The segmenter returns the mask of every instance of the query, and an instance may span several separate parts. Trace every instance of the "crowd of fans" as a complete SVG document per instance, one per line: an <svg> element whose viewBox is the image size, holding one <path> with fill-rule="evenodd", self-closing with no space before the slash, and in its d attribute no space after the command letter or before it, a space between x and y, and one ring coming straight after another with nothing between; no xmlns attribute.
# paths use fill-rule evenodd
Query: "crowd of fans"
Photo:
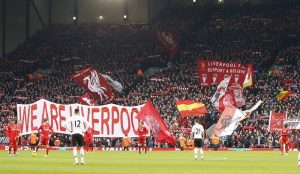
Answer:
<svg viewBox="0 0 300 174"><path fill-rule="evenodd" d="M124 87L123 92L117 95L113 103L123 105L132 106L145 103L148 99L152 101L178 141L180 135L189 138L189 130L193 123L192 118L181 118L174 101L184 99L205 102L209 112L202 119L202 123L206 129L218 121L219 115L218 111L212 106L210 99L215 92L216 86L208 87L200 87L196 59L216 59L226 61L238 61L244 64L253 63L255 71L254 86L244 89L246 104L243 109L252 107L258 100L263 99L263 103L248 119L243 121L231 136L223 138L220 146L245 148L252 147L278 147L279 134L267 132L269 111L288 112L288 119L296 119L300 117L300 98L299 94L300 76L300 46L298 42L300 31L300 4L287 4L278 5L238 6L219 6L205 9L198 6L170 9L148 25L142 23L106 24L100 23L65 25L52 25L37 33L0 61L0 136L4 137L4 130L9 120L16 117L16 103L31 103L43 98L58 103L76 103L78 97L84 93L84 89L80 88L71 78L75 72L91 65L101 72L121 82ZM152 28L176 28L179 32L180 48L175 58L169 59L164 50L155 44L150 35ZM95 138L96 146L120 146L121 139L117 138ZM278 101L275 97L280 90L290 90L294 93L285 101ZM57 134L52 137L50 144L59 137L63 146L70 144L69 136ZM148 75L146 69L153 67L159 70L155 73ZM151 146L166 146L163 144L157 144L153 138L149 138ZM138 69L143 70L144 74L137 74ZM272 73L278 67L282 68L276 73ZM210 146L208 138L205 146Z"/></svg>

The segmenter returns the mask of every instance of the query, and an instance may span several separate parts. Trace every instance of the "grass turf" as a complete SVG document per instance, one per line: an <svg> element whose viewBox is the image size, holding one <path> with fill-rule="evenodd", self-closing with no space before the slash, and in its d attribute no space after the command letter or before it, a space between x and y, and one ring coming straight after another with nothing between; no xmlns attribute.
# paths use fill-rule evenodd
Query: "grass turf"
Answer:
<svg viewBox="0 0 300 174"><path fill-rule="evenodd" d="M19 156L15 157L9 157L6 151L0 151L0 174L21 174L25 173L32 174L63 174L67 173L72 174L94 174L98 173L105 174L113 173L132 174L166 174L170 173L189 174L197 173L206 174L234 174L232 173L242 174L299 174L300 170L297 166L297 152L290 152L288 156L282 156L277 152L256 152L252 151L236 152L231 151L223 152L205 151L205 160L194 160L192 151L152 152L140 155L136 152L119 152L121 151L92 152L86 153L86 164L82 165L74 166L72 159L72 151L50 151L49 156L44 158L44 151L39 151L37 157L32 157L30 151L19 151Z"/></svg>

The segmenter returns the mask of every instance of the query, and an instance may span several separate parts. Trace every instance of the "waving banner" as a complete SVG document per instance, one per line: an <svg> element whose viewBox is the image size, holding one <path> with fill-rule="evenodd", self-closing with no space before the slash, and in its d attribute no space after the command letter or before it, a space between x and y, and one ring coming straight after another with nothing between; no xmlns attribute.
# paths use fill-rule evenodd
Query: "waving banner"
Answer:
<svg viewBox="0 0 300 174"><path fill-rule="evenodd" d="M281 113L277 113L272 111L270 111L269 121L269 125L268 130L270 132L276 132L280 133L282 131L284 122L287 118L287 113L285 112Z"/></svg>
<svg viewBox="0 0 300 174"><path fill-rule="evenodd" d="M179 48L179 43L178 34L176 31L172 30L165 29L161 29L152 32L152 36L154 39L159 45L161 47L166 50L167 54L168 54L169 58L173 58L176 54Z"/></svg>
<svg viewBox="0 0 300 174"><path fill-rule="evenodd" d="M107 83L104 77L95 70L94 68L90 67L79 72L72 77L72 79L78 83L79 85L83 87L87 90L97 98L100 98L101 101L108 101L112 99L113 97L113 93L111 89Z"/></svg>
<svg viewBox="0 0 300 174"><path fill-rule="evenodd" d="M218 84L225 78L231 75L232 75L232 77L229 83L230 86L235 83L241 85L239 86L243 86L245 81L246 74L248 73L248 66L252 65L250 64L247 66L243 66L241 63L237 62L225 62L213 60L198 60L197 64L198 66L198 72L200 80L200 85L203 86L210 86L214 84ZM251 69L250 67L250 72L252 69L252 75L253 73L253 68Z"/></svg>
<svg viewBox="0 0 300 174"><path fill-rule="evenodd" d="M130 137L138 137L138 120L136 117L140 111L143 105L140 105L132 107L122 106L111 104L99 106L89 106L77 104L69 104L67 105L55 103L43 99L31 104L17 104L17 117L18 121L21 125L21 135L31 134L32 132L37 133L38 128L42 123L44 118L48 119L51 126L55 133L69 134L64 126L65 122L68 117L72 117L74 112L75 108L79 108L80 113L82 117L86 118L94 130L94 137L123 137L126 133Z"/></svg>
<svg viewBox="0 0 300 174"><path fill-rule="evenodd" d="M155 138L156 142L164 142L172 144L174 147L176 144L176 140L175 142L174 136L169 130L166 124L160 115L157 111L153 104L149 101L148 101L141 110L141 111L137 116L140 120L144 120L151 130L153 135Z"/></svg>

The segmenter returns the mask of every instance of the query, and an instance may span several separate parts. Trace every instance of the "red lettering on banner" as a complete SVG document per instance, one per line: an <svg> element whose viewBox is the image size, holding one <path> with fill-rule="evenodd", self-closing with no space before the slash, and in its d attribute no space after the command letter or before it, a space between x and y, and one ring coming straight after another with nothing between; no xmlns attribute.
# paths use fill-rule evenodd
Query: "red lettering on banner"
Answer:
<svg viewBox="0 0 300 174"><path fill-rule="evenodd" d="M124 135L128 134L130 130L130 127L131 123L129 114L127 109L126 108L122 108L121 113L120 122L121 120L121 129ZM125 122L124 119L124 113L127 117L127 121L128 126L127 124L127 129L124 129L124 122Z"/></svg>
<svg viewBox="0 0 300 174"><path fill-rule="evenodd" d="M40 125L44 124L43 123L44 118L45 119L50 120L48 114L47 105L46 101L44 101L43 108L42 117Z"/></svg>
<svg viewBox="0 0 300 174"><path fill-rule="evenodd" d="M37 109L37 104L33 104L32 106L31 104L31 131L36 131L37 129L37 127L35 126L33 126L33 121L38 118L37 117L36 115L33 115L33 111L36 111Z"/></svg>
<svg viewBox="0 0 300 174"><path fill-rule="evenodd" d="M101 133L104 134L105 134L104 131L104 125L106 125L106 133L107 131L106 135L110 135L109 126L110 115L109 112L109 108L105 107L102 107L101 112ZM105 119L105 115L107 116Z"/></svg>
<svg viewBox="0 0 300 174"><path fill-rule="evenodd" d="M62 111L65 111L65 105L59 105L59 113L58 111L59 117L59 125L60 131L66 131L66 129L63 125L63 121L67 120L66 119L66 118L63 114L62 116Z"/></svg>
<svg viewBox="0 0 300 174"><path fill-rule="evenodd" d="M95 113L100 112L100 109L98 108L92 108L91 113L91 117L92 121L91 119L92 124L93 125L91 125L94 131L93 130L94 135L98 135L101 133L95 129L95 123L99 123L99 119L95 118L97 119L94 119L95 115Z"/></svg>
<svg viewBox="0 0 300 174"><path fill-rule="evenodd" d="M118 108L114 106L113 105L112 110L111 114L112 112L111 116L112 118L111 122L112 134L114 134L114 130L115 124L119 122L119 115ZM118 117L115 117L116 116Z"/></svg>
<svg viewBox="0 0 300 174"><path fill-rule="evenodd" d="M90 121L90 108L87 108L87 113L83 111L85 110L84 109L82 106L81 111L82 114L81 114L83 118L85 118L89 123ZM84 114L86 113L86 115Z"/></svg>
<svg viewBox="0 0 300 174"><path fill-rule="evenodd" d="M132 108L131 113L131 122L133 130L136 135L138 135L138 126L135 130L134 122L134 118L136 118L136 116L139 112L137 108ZM135 112L135 117L134 115Z"/></svg>
<svg viewBox="0 0 300 174"><path fill-rule="evenodd" d="M24 106L22 110L22 107L19 108L20 117L21 125L21 131L23 132L24 125L26 125L25 130L25 132L28 132L29 124L29 114L30 106L25 107L27 106ZM28 107L28 113L27 111L26 113L27 108ZM23 109L23 113L22 111Z"/></svg>
<svg viewBox="0 0 300 174"><path fill-rule="evenodd" d="M51 121L51 126L53 130L54 128L54 121L56 125L57 130L58 128L58 123L57 119L58 115L57 108L55 104L51 104L50 107ZM55 114L54 112L55 110Z"/></svg>

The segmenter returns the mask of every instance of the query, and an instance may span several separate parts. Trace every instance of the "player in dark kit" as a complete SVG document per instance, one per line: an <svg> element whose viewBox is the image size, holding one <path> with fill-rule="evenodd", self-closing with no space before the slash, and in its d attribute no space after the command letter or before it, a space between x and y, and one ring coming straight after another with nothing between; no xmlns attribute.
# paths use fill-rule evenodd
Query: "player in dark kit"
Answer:
<svg viewBox="0 0 300 174"><path fill-rule="evenodd" d="M143 145L145 151L145 155L147 152L146 137L148 133L148 131L146 127L144 125L144 121L140 121L138 129L138 144L139 154L141 154L141 149Z"/></svg>

